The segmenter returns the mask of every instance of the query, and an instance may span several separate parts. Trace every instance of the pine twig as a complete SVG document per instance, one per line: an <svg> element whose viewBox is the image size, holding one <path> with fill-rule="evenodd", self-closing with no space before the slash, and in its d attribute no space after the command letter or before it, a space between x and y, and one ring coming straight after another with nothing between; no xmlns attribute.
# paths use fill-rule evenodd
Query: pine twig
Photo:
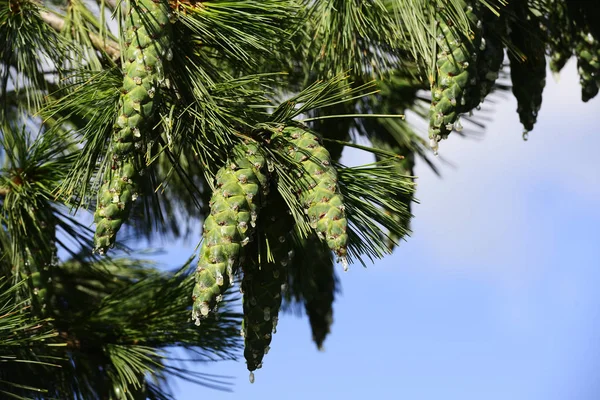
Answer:
<svg viewBox="0 0 600 400"><path fill-rule="evenodd" d="M101 6L102 2L103 1L111 10L115 10L117 8L117 4L118 0L97 0L98 5Z"/></svg>
<svg viewBox="0 0 600 400"><path fill-rule="evenodd" d="M120 48L119 44L112 40L103 38L99 35L89 31L89 37L94 47L98 50L106 52L112 59L114 61L118 60L120 56ZM65 23L63 18L58 15L49 12L41 11L40 14L41 18L51 27L58 32L62 31Z"/></svg>

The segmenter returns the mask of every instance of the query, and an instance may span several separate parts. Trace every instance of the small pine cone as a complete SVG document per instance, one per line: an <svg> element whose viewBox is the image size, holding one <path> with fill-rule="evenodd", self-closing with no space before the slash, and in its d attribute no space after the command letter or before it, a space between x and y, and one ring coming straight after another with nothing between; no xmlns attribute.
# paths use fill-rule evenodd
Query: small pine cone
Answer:
<svg viewBox="0 0 600 400"><path fill-rule="evenodd" d="M198 322L216 307L223 294L229 286L238 267L241 248L249 242L257 219L262 197L267 180L264 170L265 160L260 154L257 146L253 144L239 144L234 148L232 156L225 165L217 172L215 189L210 201L210 212L205 221L203 234L204 238L200 251L200 257L196 277L196 283L193 294L194 301L193 318Z"/></svg>
<svg viewBox="0 0 600 400"><path fill-rule="evenodd" d="M339 191L336 168L332 165L329 153L314 134L302 129L293 127L286 127L283 132L284 136L289 140L289 154L298 162L302 164L304 171L303 187L299 189L301 201L307 212L311 226L316 230L317 234L323 237L330 248L340 257L346 257L348 236L347 231L347 220L345 216L343 198Z"/></svg>
<svg viewBox="0 0 600 400"><path fill-rule="evenodd" d="M132 153L137 142L141 142L145 133L151 129L152 116L155 110L155 99L159 93L159 87L164 79L164 63L172 58L172 51L170 47L172 32L169 16L170 9L167 2L160 0L130 0L124 41L124 76L119 115L116 122L114 139L115 143L115 152L120 156L126 156Z"/></svg>

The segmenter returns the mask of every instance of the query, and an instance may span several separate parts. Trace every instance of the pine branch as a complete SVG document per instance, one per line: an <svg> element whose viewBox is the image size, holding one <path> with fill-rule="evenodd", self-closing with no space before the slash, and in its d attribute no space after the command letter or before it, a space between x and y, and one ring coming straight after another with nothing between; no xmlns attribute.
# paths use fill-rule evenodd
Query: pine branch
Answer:
<svg viewBox="0 0 600 400"><path fill-rule="evenodd" d="M57 330L53 329L48 319L40 319L35 317L32 312L31 307L27 305L27 301L18 300L18 294L27 284L27 280L21 280L10 286L4 277L0 281L0 357L2 361L0 365L0 393L11 398L22 399L49 393L46 388L47 382L31 379L33 376L50 372L57 373L60 369L60 364L64 361L63 350L66 343L60 341Z"/></svg>
<svg viewBox="0 0 600 400"><path fill-rule="evenodd" d="M347 168L337 168L340 181L340 190L344 197L346 206L346 213L350 224L349 235L349 251L351 256L356 258L365 266L363 258L367 257L372 261L392 252L388 244L390 240L394 241L402 239L410 233L408 225L411 218L410 209L410 203L413 199L415 185L411 176L406 175L405 171L396 167L397 159L387 159L380 162L359 167Z"/></svg>
<svg viewBox="0 0 600 400"><path fill-rule="evenodd" d="M90 31L88 34L91 42L97 50L104 52L111 57L114 62L120 58L120 47L118 43L107 38L104 38L97 34ZM54 13L46 11L41 11L40 15L43 21L59 33L63 31L65 23L64 18Z"/></svg>
<svg viewBox="0 0 600 400"><path fill-rule="evenodd" d="M377 0L369 2L359 2L344 0L321 0L315 1L303 0L307 15L306 39L302 43L306 48L303 55L307 58L305 65L315 72L318 78L328 78L334 75L350 70L357 76L384 76L388 71L389 67L397 61L391 49L398 35L396 26L391 15L381 0Z"/></svg>
<svg viewBox="0 0 600 400"><path fill-rule="evenodd" d="M71 46L40 18L40 8L35 3L27 1L14 3L6 1L0 4L0 41L12 45L0 47L0 88L4 105L3 113L7 113L10 106L34 112L43 104L45 95L48 89L48 80L44 73L46 66L50 65L55 71L54 75L61 75L62 69L64 52ZM8 91L9 84L17 94L21 91L25 91L25 99L17 104L8 104L8 97L4 97ZM15 74L11 73L11 68L15 68ZM16 9L12 10L13 4Z"/></svg>
<svg viewBox="0 0 600 400"><path fill-rule="evenodd" d="M241 345L239 330L241 317L231 308L236 296L219 284L233 253L243 273L245 354L249 369L257 369L270 344L283 294L291 304L304 303L318 347L330 330L336 281L333 255L363 262L380 258L410 234L411 204L414 200L414 166L417 155L438 172L429 155L432 144L424 139L424 125L470 137L469 125L481 130L491 119L469 111L509 89L500 68L505 48L522 58L504 27L533 26L556 18L547 1L507 2L503 0L269 0L141 1L95 0L100 9L80 0L68 1L64 15L43 8L37 0L13 0L0 4L0 42L15 45L0 47L0 75L4 108L0 152L4 164L0 174L0 270L14 286L11 299L0 297L0 353L7 347L25 362L0 367L0 395L92 399L137 398L172 399L167 379L177 377L211 388L229 389L228 380L179 368L165 348L180 347L196 362L236 358ZM125 247L127 238L119 237L119 259L90 255L91 232L78 218L86 218L89 209L120 209L123 201L115 188L106 187L100 202L95 197L104 177L118 185L134 177L141 183L127 194L144 196L130 207L129 238L176 236L209 216L200 267L212 264L214 281L196 279L191 259L177 271L163 272ZM569 34L561 38L561 56L573 54L572 38L579 37L576 51L586 85L597 89L597 39L587 37L592 18L584 16L585 2L568 0ZM217 318L213 312L197 327L191 319L192 297L205 292L209 283L211 293L226 295ZM338 164L346 147L357 148L374 155L377 163L350 169ZM122 215L102 213L107 231L124 222ZM124 30L116 37L110 33L104 8L113 10L114 23ZM111 174L125 154L132 171ZM538 54L549 40L542 29L537 35ZM56 250L67 249L72 258L59 261ZM515 7L533 18L533 25L517 13ZM40 332L53 335L45 341L34 340ZM524 67L520 78L531 76L532 68ZM246 243L244 264L238 251ZM252 151L231 151L244 145ZM128 54L119 54L124 43ZM121 4L135 12L123 12Z"/></svg>

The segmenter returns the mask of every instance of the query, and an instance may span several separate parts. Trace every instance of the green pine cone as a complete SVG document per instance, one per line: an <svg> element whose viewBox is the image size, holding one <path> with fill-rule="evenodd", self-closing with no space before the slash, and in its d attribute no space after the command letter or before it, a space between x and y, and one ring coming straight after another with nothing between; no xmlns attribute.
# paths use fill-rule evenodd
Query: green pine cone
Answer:
<svg viewBox="0 0 600 400"><path fill-rule="evenodd" d="M137 196L135 187L136 169L132 162L122 161L115 161L116 167L108 171L107 178L99 191L94 219L96 225L96 229L94 238L95 244L95 248L100 254L104 254L106 250L114 245L117 233L128 217L133 203Z"/></svg>
<svg viewBox="0 0 600 400"><path fill-rule="evenodd" d="M571 27L565 2L560 1L552 1L550 5L550 10L547 22L548 40L550 59L549 65L551 72L557 74L561 71L573 54L572 46Z"/></svg>
<svg viewBox="0 0 600 400"><path fill-rule="evenodd" d="M436 66L431 87L432 97L429 116L430 120L429 127L429 137L436 141L448 136L461 113L469 110L469 106L473 104L479 104L480 99L478 86L477 57L481 45L482 29L482 23L473 7L468 6L467 11L473 33L472 37L468 38L461 35L443 20L438 20L440 33L437 38L439 51L437 55Z"/></svg>
<svg viewBox="0 0 600 400"><path fill-rule="evenodd" d="M546 68L545 47L539 27L539 21L535 18L527 19L523 17L511 26L510 38L513 44L522 54L522 58L512 52L509 53L512 87L513 92L518 104L517 110L520 120L526 131L531 131L537 119L538 113L542 103L542 95L546 81Z"/></svg>
<svg viewBox="0 0 600 400"><path fill-rule="evenodd" d="M216 186L210 201L210 214L206 219L204 224L203 241L196 276L196 283L193 294L194 301L192 317L198 325L201 318L206 317L219 303L223 294L232 282L233 276L239 265L240 251L250 240L267 183L267 178L264 172L265 161L255 144L240 144L235 147L229 160L216 174Z"/></svg>
<svg viewBox="0 0 600 400"><path fill-rule="evenodd" d="M256 240L248 251L244 268L244 275L242 283L244 313L242 331L245 343L244 356L246 360L248 370L252 371L261 368L264 355L268 352L272 337L276 330L282 299L282 286L287 280L287 267L293 257L292 244L292 237L294 225L294 219L288 212L288 207L279 193L275 192L269 198L270 202L261 215L260 240ZM271 257L266 253L268 248ZM254 381L252 373L250 380Z"/></svg>
<svg viewBox="0 0 600 400"><path fill-rule="evenodd" d="M302 129L293 127L286 127L283 134L289 141L290 145L288 151L295 161L301 163L304 169L304 186L299 190L300 200L303 204L308 215L310 223L317 233L340 258L346 257L348 240L347 227L347 220L345 216L343 198L339 191L337 177L337 171L331 163L329 152L321 144L318 137L311 133Z"/></svg>
<svg viewBox="0 0 600 400"><path fill-rule="evenodd" d="M498 78L500 69L504 60L504 49L502 41L506 25L504 19L500 19L494 15L491 11L487 10L484 14L483 35L480 45L480 52L478 60L479 101L482 101L489 94ZM465 107L471 109L477 106L480 103L475 104L470 104L471 107ZM477 93L472 97L477 99Z"/></svg>
<svg viewBox="0 0 600 400"><path fill-rule="evenodd" d="M171 40L172 33L169 18L170 7L165 0L130 0L128 15L126 19L125 48L123 52L124 60L124 76L120 106L120 113L115 125L115 153L123 157L132 153L136 143L143 140L143 136L151 127L151 122L155 107L155 97L159 94L158 89L164 79L164 62L172 59Z"/></svg>
<svg viewBox="0 0 600 400"><path fill-rule="evenodd" d="M575 50L577 60L577 64L580 77L580 83L582 87L582 100L586 102L593 98L598 94L600 86L600 43L590 34L580 33Z"/></svg>
<svg viewBox="0 0 600 400"><path fill-rule="evenodd" d="M95 250L103 255L115 242L117 233L128 217L136 196L136 184L138 169L135 160L134 149L142 146L142 141L149 138L147 134L151 129L153 114L155 110L155 99L158 93L158 87L164 78L164 61L171 58L170 42L172 33L169 18L170 7L166 1L158 0L129 0L123 51L124 61L124 77L121 93L119 114L115 122L112 153L113 168L108 171L98 195L96 212L94 218L97 225L95 235Z"/></svg>
<svg viewBox="0 0 600 400"><path fill-rule="evenodd" d="M304 270L301 276L302 297L304 300L306 313L309 319L312 333L312 338L319 350L322 350L324 341L329 333L333 320L333 303L335 298L336 286L336 280L334 266L334 261L329 250L315 237L310 237L307 239L303 240L303 245L302 258L298 256L295 258L293 264L295 268Z"/></svg>

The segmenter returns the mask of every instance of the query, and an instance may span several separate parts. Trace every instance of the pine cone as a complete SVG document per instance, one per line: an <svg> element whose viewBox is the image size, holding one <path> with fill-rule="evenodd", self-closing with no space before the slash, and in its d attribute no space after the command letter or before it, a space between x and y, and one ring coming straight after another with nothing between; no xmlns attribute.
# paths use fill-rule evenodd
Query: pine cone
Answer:
<svg viewBox="0 0 600 400"><path fill-rule="evenodd" d="M331 161L329 153L321 144L318 137L307 131L293 127L286 127L283 135L289 140L290 146L288 150L290 155L303 166L305 186L299 190L300 194L300 199L306 210L312 227L317 233L339 257L345 257L347 252L347 222L344 209L343 198L338 189L337 172Z"/></svg>
<svg viewBox="0 0 600 400"><path fill-rule="evenodd" d="M482 23L473 7L469 6L467 12L473 34L470 38L461 36L453 27L443 20L439 20L439 36L437 37L438 47L441 51L437 54L436 67L431 88L432 96L430 111L429 138L438 141L452 132L453 126L461 113L469 110L469 106L473 104L479 104L480 98L480 93L477 69L477 55L481 46L482 28Z"/></svg>
<svg viewBox="0 0 600 400"><path fill-rule="evenodd" d="M172 57L171 42L171 24L169 20L169 4L163 1L140 0L130 2L131 7L126 21L127 25L125 36L124 67L125 73L122 90L120 114L116 122L115 147L115 153L121 156L127 156L133 151L135 143L139 142L143 139L142 135L149 129L154 110L155 103L154 98L159 94L158 89L164 79L164 60L169 61Z"/></svg>
<svg viewBox="0 0 600 400"><path fill-rule="evenodd" d="M573 54L573 46L571 32L571 25L565 3L561 1L552 1L547 23L549 54L550 52L550 61L549 66L552 73L559 73Z"/></svg>
<svg viewBox="0 0 600 400"><path fill-rule="evenodd" d="M95 238L95 250L102 254L115 243L117 233L129 215L133 202L137 196L135 189L136 169L131 159L121 162L116 162L118 166L108 172L108 177L99 191L94 219L96 225Z"/></svg>
<svg viewBox="0 0 600 400"><path fill-rule="evenodd" d="M287 267L293 257L292 236L294 225L294 219L288 212L288 207L279 193L274 192L270 197L271 202L261 216L261 234L267 241L258 240L249 248L244 267L244 277L242 282L244 315L242 329L245 341L244 355L247 363L248 370L252 371L261 368L264 355L268 352L273 333L275 333L282 300L281 287L287 280ZM272 259L267 253L266 241Z"/></svg>
<svg viewBox="0 0 600 400"><path fill-rule="evenodd" d="M539 28L539 21L535 17L525 18L525 10L519 9L521 18L512 25L510 36L512 43L522 54L522 58L509 51L510 68L513 92L518 104L517 110L520 120L526 131L531 131L537 119L538 113L542 103L542 94L545 86L546 70L545 47ZM526 4L522 4L520 8L526 8Z"/></svg>
<svg viewBox="0 0 600 400"><path fill-rule="evenodd" d="M196 283L193 294L194 301L193 316L197 323L217 306L224 293L231 283L235 272L238 267L241 248L249 242L257 217L267 179L264 173L265 160L260 154L257 146L253 144L240 144L234 148L232 157L218 172L216 178L216 187L210 202L210 215L206 218L200 255L196 276Z"/></svg>
<svg viewBox="0 0 600 400"><path fill-rule="evenodd" d="M593 98L598 94L600 85L600 43L590 34L585 35L582 31L579 36L575 50L577 60L577 64L580 77L580 83L582 87L582 100L586 102Z"/></svg>
<svg viewBox="0 0 600 400"><path fill-rule="evenodd" d="M474 108L489 94L497 79L504 59L504 51L502 38L505 34L505 23L504 19L500 19L488 10L484 13L483 22L483 36L480 44L477 68L478 72L479 93L473 94L472 98L477 100L477 104L472 103L465 108L470 109Z"/></svg>
<svg viewBox="0 0 600 400"><path fill-rule="evenodd" d="M331 326L333 322L333 304L335 296L336 286L336 282L333 259L330 251L326 248L313 237L303 240L303 253L308 257L301 258L297 257L294 261L294 267L298 269L303 269L304 272L301 277L303 281L301 284L306 313L309 319L312 333L312 337L319 350L323 349L323 344L330 331Z"/></svg>
<svg viewBox="0 0 600 400"><path fill-rule="evenodd" d="M115 123L114 146L109 157L113 158L113 168L108 171L98 196L98 203L94 219L97 224L95 238L95 250L102 254L115 243L117 233L128 217L135 197L138 169L134 159L134 147L140 146L144 138L151 129L155 103L154 99L158 93L158 87L164 78L164 59L168 60L173 56L170 49L171 31L169 16L169 6L165 1L139 0L131 1L126 22L124 57L124 66L125 73L121 93L119 115Z"/></svg>

